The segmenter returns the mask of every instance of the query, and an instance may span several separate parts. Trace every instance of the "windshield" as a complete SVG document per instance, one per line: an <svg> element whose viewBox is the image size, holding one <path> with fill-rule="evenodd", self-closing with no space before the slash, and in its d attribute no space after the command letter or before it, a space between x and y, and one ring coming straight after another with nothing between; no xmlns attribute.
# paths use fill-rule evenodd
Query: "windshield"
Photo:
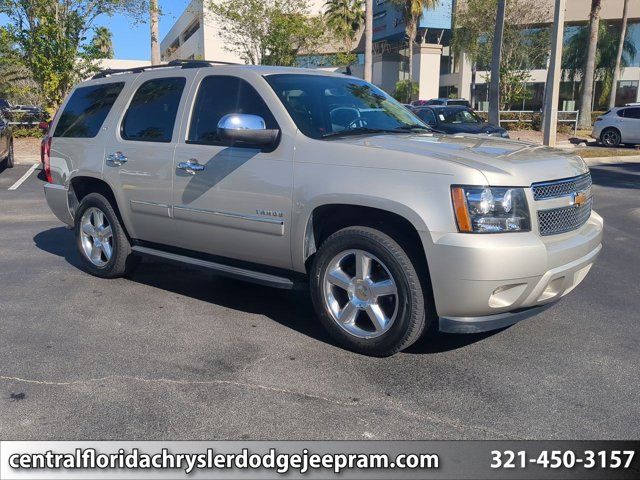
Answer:
<svg viewBox="0 0 640 480"><path fill-rule="evenodd" d="M355 134L375 132L405 132L414 128L428 128L412 112L377 87L353 77L339 77L315 75L285 74L276 74L265 77L286 108L301 132L312 138L320 139L330 136L350 133Z"/></svg>
<svg viewBox="0 0 640 480"><path fill-rule="evenodd" d="M437 115L441 122L449 124L477 124L484 123L484 120L474 112L468 109L458 108L445 108L437 111Z"/></svg>

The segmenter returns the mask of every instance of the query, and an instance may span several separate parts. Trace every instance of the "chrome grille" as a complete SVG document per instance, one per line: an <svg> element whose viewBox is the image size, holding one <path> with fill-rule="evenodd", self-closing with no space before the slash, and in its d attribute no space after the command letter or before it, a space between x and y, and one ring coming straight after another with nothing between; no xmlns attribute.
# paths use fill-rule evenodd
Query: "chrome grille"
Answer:
<svg viewBox="0 0 640 480"><path fill-rule="evenodd" d="M572 178L550 182L545 182L537 183L532 185L533 195L535 200L541 200L566 196L570 195L577 192L585 192L590 189L592 182L590 173L586 173L586 174Z"/></svg>
<svg viewBox="0 0 640 480"><path fill-rule="evenodd" d="M592 198L589 198L583 205L574 205L570 206L538 211L539 232L543 236L558 234L568 232L576 229L585 224L591 215L592 205Z"/></svg>

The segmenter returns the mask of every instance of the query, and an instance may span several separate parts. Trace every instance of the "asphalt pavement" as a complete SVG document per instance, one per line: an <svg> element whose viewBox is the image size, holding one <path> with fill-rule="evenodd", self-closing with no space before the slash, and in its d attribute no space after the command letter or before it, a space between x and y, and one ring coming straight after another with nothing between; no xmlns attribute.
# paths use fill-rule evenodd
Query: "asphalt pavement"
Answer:
<svg viewBox="0 0 640 480"><path fill-rule="evenodd" d="M223 278L195 269L145 260L129 279L100 280L82 271L72 232L62 226L47 208L37 170L16 190L8 190L31 166L26 164L0 171L0 439L9 440L304 439L640 439L640 163L592 167L596 209L605 219L604 248L594 268L580 287L544 313L502 331L480 335L437 335L391 358L375 359L344 351L331 343L314 317L308 293L277 290Z"/></svg>

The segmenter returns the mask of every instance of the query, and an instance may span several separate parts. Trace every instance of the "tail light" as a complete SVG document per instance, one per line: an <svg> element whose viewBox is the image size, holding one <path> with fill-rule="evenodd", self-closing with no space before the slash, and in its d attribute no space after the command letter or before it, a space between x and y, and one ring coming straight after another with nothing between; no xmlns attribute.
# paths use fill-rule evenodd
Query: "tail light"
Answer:
<svg viewBox="0 0 640 480"><path fill-rule="evenodd" d="M50 160L51 148L52 136L46 135L43 139L41 145L41 161L43 165L45 177L48 183L52 183L51 169Z"/></svg>

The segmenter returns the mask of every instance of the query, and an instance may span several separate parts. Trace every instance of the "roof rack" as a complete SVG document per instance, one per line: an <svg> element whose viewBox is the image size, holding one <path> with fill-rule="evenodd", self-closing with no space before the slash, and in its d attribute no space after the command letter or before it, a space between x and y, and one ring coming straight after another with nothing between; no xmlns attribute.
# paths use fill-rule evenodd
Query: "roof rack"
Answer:
<svg viewBox="0 0 640 480"><path fill-rule="evenodd" d="M95 74L92 79L104 78L115 75L134 73L141 73L148 70L161 69L178 68L182 69L203 68L210 67L216 65L241 65L241 64L229 62L212 60L173 60L168 63L150 66L145 66L122 69L105 69Z"/></svg>

